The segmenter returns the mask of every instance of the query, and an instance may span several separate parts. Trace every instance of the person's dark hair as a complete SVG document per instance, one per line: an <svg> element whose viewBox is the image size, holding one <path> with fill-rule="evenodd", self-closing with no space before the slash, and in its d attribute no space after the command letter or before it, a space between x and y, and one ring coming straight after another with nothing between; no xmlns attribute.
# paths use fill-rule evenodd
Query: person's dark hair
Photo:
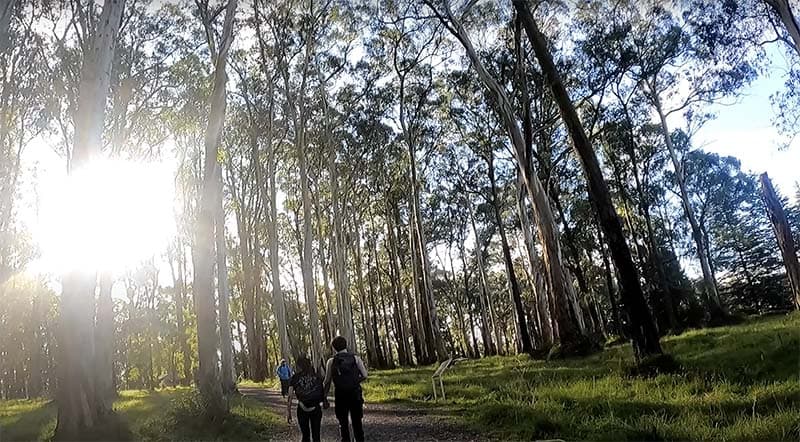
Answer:
<svg viewBox="0 0 800 442"><path fill-rule="evenodd" d="M340 351L345 350L347 347L347 341L344 337L340 336L335 337L332 342L332 346L337 352Z"/></svg>
<svg viewBox="0 0 800 442"><path fill-rule="evenodd" d="M308 374L313 372L313 370L311 362L308 357L303 356L299 356L296 361L297 372L300 374Z"/></svg>

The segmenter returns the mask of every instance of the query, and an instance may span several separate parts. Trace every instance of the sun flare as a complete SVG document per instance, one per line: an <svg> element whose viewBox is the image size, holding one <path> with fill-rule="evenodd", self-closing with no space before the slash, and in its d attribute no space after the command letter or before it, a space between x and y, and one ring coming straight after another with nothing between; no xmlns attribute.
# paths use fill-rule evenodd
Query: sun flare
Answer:
<svg viewBox="0 0 800 442"><path fill-rule="evenodd" d="M51 179L42 183L41 209L36 237L41 249L41 265L46 271L61 272L69 270L98 271L121 271L162 252L175 230L173 210L174 198L174 183L168 167L164 164L114 160L100 160L70 175Z"/></svg>

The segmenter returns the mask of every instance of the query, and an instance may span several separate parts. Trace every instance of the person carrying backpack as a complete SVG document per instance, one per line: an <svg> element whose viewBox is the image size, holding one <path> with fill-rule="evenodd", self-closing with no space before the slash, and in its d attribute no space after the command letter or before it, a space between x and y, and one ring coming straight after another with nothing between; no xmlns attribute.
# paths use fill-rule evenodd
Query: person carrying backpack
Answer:
<svg viewBox="0 0 800 442"><path fill-rule="evenodd" d="M309 359L305 357L299 357L296 362L297 372L292 377L289 383L287 407L287 421L291 424L291 410L293 397L297 395L298 403L296 412L297 420L301 430L303 442L320 442L320 433L322 414L321 403L326 402L322 379L314 370Z"/></svg>
<svg viewBox="0 0 800 442"><path fill-rule="evenodd" d="M326 398L332 382L335 387L335 414L339 423L342 442L350 442L350 437L348 417L352 420L353 431L356 442L364 442L364 434L362 425L363 409L363 397L361 383L367 378L368 374L364 364L360 357L347 351L347 342L344 337L338 336L332 341L332 346L335 353L333 358L327 359L324 386L324 394Z"/></svg>
<svg viewBox="0 0 800 442"><path fill-rule="evenodd" d="M281 393L283 397L286 397L288 390L289 386L289 382L292 377L293 373L291 367L287 363L285 359L281 359L280 365L276 369L276 374L280 380L281 388Z"/></svg>

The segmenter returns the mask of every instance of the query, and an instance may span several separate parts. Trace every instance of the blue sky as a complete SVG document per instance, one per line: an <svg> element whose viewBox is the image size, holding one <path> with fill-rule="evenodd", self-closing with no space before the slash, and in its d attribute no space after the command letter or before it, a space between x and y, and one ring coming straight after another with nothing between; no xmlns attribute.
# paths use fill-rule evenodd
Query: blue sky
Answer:
<svg viewBox="0 0 800 442"><path fill-rule="evenodd" d="M794 200L796 183L800 182L800 136L787 148L781 148L782 137L773 126L773 121L776 111L771 104L770 96L784 87L783 77L788 61L772 47L769 51L773 64L772 69L744 90L742 96L733 104L710 106L709 110L718 115L715 119L706 123L694 137L694 145L718 154L734 156L740 159L744 170L758 174L767 172L780 192Z"/></svg>

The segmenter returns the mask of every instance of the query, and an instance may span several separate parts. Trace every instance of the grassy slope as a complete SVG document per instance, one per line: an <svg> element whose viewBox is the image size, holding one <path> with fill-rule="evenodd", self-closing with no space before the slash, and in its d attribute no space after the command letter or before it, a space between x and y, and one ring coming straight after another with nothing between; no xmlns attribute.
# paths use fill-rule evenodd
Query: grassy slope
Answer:
<svg viewBox="0 0 800 442"><path fill-rule="evenodd" d="M665 350L675 356L686 370L681 375L663 375L648 379L627 377L625 367L632 359L630 346L615 347L590 357L547 362L520 357L491 358L460 363L445 375L447 398L443 405L455 419L501 438L525 439L548 438L609 440L800 440L800 315L795 315L756 320L742 325L693 331L663 340ZM366 385L367 401L406 401L430 406L432 367L413 370L395 370L375 373Z"/></svg>
<svg viewBox="0 0 800 442"><path fill-rule="evenodd" d="M123 391L114 405L118 418L114 428L106 428L91 438L97 440L121 439L140 440L267 440L274 426L281 420L253 399L237 397L231 401L232 417L221 425L213 428L203 425L195 395L189 388L159 390L155 392L143 391ZM57 411L54 402L42 400L0 402L0 441L50 440L55 428Z"/></svg>
<svg viewBox="0 0 800 442"><path fill-rule="evenodd" d="M432 368L375 372L364 386L368 402L402 401L425 407L439 407L460 423L505 439L549 438L607 440L799 440L800 429L800 313L791 316L758 320L739 326L693 331L663 340L665 349L676 357L686 369L683 375L664 375L649 379L625 377L625 367L632 359L629 346L614 347L590 357L548 362L532 361L524 357L500 357L463 362L447 373L445 378L448 400L437 404L430 401ZM216 429L203 426L196 398L187 388L156 391L122 391L115 405L123 431L114 430L134 440L265 440L280 419L250 398L237 398L232 402L232 418ZM55 426L56 405L44 400L0 402L0 441L49 439Z"/></svg>

